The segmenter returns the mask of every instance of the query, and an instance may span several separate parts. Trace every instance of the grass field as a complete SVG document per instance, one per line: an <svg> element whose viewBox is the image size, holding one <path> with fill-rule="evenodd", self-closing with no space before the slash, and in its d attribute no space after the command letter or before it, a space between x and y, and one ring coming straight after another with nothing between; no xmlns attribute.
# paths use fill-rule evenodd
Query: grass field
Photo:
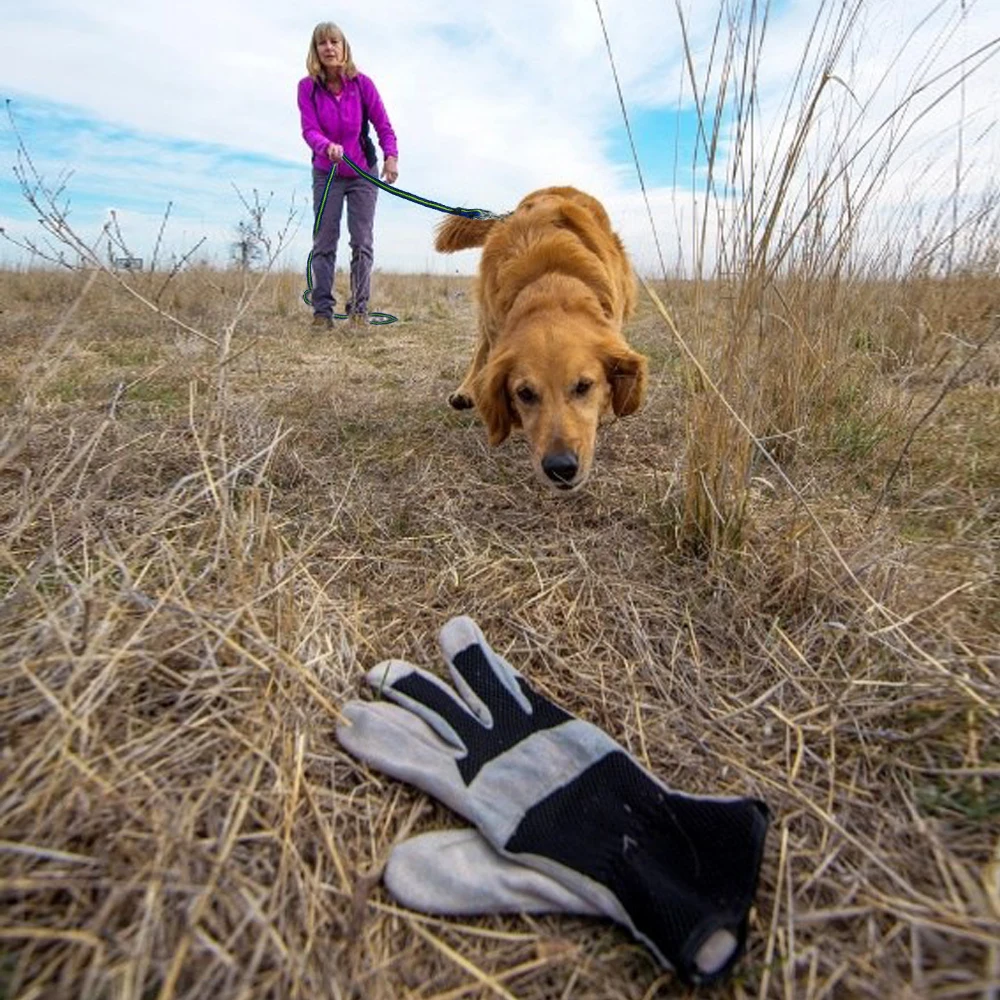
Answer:
<svg viewBox="0 0 1000 1000"><path fill-rule="evenodd" d="M364 671L391 655L437 669L436 632L450 614L472 614L494 645L555 701L605 729L666 781L690 792L760 795L774 813L747 953L732 981L705 992L722 997L997 997L1000 989L1000 346L996 333L1000 279L988 273L941 279L776 286L749 311L732 288L707 282L656 284L655 290L697 366L646 294L628 336L651 360L651 394L640 414L603 428L594 476L580 495L555 496L533 481L522 440L490 450L476 418L445 407L474 341L474 304L465 278L377 275L375 304L401 321L360 334L311 331L296 274L270 274L234 329L244 275L195 268L170 282L159 303L194 334L130 297L107 277L25 270L0 273L0 650L0 997L37 998L631 998L679 996L684 990L613 924L566 917L441 920L399 910L377 876L394 841L456 820L422 794L368 771L340 751L333 734L339 706L362 693ZM787 481L755 449L710 385L714 385L780 463ZM153 298L162 279L137 274L135 288Z"/></svg>

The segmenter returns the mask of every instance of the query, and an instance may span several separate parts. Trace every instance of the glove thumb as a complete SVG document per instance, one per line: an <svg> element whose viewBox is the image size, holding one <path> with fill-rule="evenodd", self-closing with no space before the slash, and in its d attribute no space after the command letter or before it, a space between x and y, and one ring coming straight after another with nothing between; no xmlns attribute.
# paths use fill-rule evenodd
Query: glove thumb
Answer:
<svg viewBox="0 0 1000 1000"><path fill-rule="evenodd" d="M507 913L563 913L590 916L604 915L590 903L543 873L519 864L497 853L474 828L429 832L402 842L391 851L384 875L384 883L391 896L406 908L429 914L459 916Z"/></svg>

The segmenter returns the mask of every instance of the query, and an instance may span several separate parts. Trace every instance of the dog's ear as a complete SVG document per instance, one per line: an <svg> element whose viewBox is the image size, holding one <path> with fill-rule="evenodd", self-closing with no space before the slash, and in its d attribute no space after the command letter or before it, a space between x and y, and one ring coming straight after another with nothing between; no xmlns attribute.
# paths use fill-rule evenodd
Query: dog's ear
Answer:
<svg viewBox="0 0 1000 1000"><path fill-rule="evenodd" d="M510 359L499 355L490 359L477 376L475 388L475 395L477 408L488 429L490 445L498 445L506 439L512 427L520 424L520 419L512 405L507 387L507 383L510 370Z"/></svg>
<svg viewBox="0 0 1000 1000"><path fill-rule="evenodd" d="M620 345L605 356L605 370L607 379L611 388L611 400L614 413L618 416L632 415L644 401L647 378L647 359L624 345Z"/></svg>

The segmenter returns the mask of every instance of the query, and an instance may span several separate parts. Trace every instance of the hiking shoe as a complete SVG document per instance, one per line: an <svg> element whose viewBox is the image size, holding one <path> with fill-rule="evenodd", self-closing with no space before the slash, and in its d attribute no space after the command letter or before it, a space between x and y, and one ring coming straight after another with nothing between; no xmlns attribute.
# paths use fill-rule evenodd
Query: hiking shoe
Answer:
<svg viewBox="0 0 1000 1000"><path fill-rule="evenodd" d="M359 312L357 313L350 313L348 320L348 326L352 329L366 328L369 325L368 314Z"/></svg>
<svg viewBox="0 0 1000 1000"><path fill-rule="evenodd" d="M333 321L331 317L317 314L313 316L311 325L314 327L329 329L333 328Z"/></svg>

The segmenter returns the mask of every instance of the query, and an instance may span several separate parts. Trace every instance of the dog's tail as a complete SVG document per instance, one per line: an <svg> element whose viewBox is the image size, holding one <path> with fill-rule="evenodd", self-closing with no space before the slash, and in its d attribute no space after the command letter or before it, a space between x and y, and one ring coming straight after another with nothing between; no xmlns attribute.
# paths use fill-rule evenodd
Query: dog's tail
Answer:
<svg viewBox="0 0 1000 1000"><path fill-rule="evenodd" d="M468 248L482 246L486 240L491 228L498 219L472 219L460 216L451 216L436 227L435 248L438 252L449 253Z"/></svg>

